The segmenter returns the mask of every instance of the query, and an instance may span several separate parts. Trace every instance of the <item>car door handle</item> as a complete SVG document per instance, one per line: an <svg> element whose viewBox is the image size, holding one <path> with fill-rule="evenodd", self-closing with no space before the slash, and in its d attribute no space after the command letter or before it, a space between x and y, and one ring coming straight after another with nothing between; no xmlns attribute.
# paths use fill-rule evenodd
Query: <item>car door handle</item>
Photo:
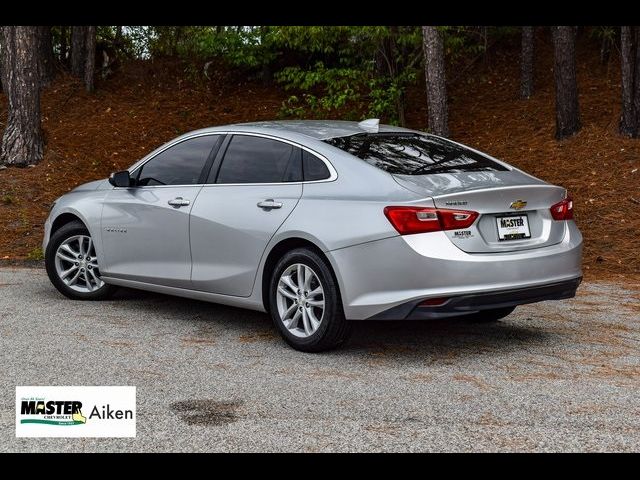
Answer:
<svg viewBox="0 0 640 480"><path fill-rule="evenodd" d="M188 206L190 203L190 201L182 198L183 197L177 197L168 201L168 204L174 207L178 208L182 206Z"/></svg>
<svg viewBox="0 0 640 480"><path fill-rule="evenodd" d="M265 210L278 209L282 207L283 206L282 202L277 202L272 199L267 199L265 200L257 203L257 206Z"/></svg>

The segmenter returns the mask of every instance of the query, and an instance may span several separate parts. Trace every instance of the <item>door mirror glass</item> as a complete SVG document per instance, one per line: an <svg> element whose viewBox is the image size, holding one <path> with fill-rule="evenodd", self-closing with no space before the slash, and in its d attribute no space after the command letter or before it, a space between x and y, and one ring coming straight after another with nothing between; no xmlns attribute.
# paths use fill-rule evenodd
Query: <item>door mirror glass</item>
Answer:
<svg viewBox="0 0 640 480"><path fill-rule="evenodd" d="M112 173L109 178L109 183L116 187L131 187L131 180L130 176L129 171L125 170L126 171L120 171Z"/></svg>

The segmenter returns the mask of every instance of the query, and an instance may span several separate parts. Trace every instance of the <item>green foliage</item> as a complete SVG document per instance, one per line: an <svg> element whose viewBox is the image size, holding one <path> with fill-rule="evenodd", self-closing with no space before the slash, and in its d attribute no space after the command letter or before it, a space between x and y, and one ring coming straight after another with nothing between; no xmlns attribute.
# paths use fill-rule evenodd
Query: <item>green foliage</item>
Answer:
<svg viewBox="0 0 640 480"><path fill-rule="evenodd" d="M415 80L421 57L421 38L420 29L415 27L383 27L379 26L345 27L308 27L291 26L276 28L272 41L285 54L297 59L296 65L285 66L274 77L287 90L294 90L298 93L291 96L283 105L282 114L286 116L324 116L338 110L343 118L357 118L363 115L381 117L392 123L397 123L399 102L408 84Z"/></svg>
<svg viewBox="0 0 640 480"><path fill-rule="evenodd" d="M619 31L619 27L609 26L595 26L590 29L589 33L590 37L595 38L599 40L607 40L611 41L616 39Z"/></svg>
<svg viewBox="0 0 640 480"><path fill-rule="evenodd" d="M416 82L422 67L422 29L415 26L166 26L140 27L122 27L123 37L119 43L128 54L139 57L177 56L188 61L184 71L192 81L208 81L203 66L211 60L219 60L248 76L259 76L267 81L274 79L292 94L283 104L281 114L288 117L337 115L349 118L375 116L392 123L402 122L406 87ZM464 56L481 54L488 46L488 37L498 38L519 33L518 27L474 27L449 26L440 27L444 35L445 53L452 61ZM102 38L113 39L117 27L100 27L98 34Z"/></svg>
<svg viewBox="0 0 640 480"><path fill-rule="evenodd" d="M38 261L44 259L44 253L41 247L36 247L30 251L27 255L27 259L29 260Z"/></svg>
<svg viewBox="0 0 640 480"><path fill-rule="evenodd" d="M444 42L445 54L453 60L466 55L477 55L485 52L489 44L489 37L493 40L519 35L520 31L520 27L500 26L488 26L484 27L462 26L444 26L439 28L443 32Z"/></svg>
<svg viewBox="0 0 640 480"><path fill-rule="evenodd" d="M363 86L362 73L353 68L327 68L322 62L318 62L314 67L307 69L299 67L286 67L276 75L276 79L284 85L286 90L294 89L306 92L315 91L322 92L320 96L309 93L305 93L304 97L306 102L312 110L324 110L329 111L343 107L348 102L356 102L360 97L360 91Z"/></svg>
<svg viewBox="0 0 640 480"><path fill-rule="evenodd" d="M454 59L465 54L477 54L483 52L485 47L482 41L481 32L477 30L468 27L454 26L444 26L439 29L443 32L443 40L445 53Z"/></svg>

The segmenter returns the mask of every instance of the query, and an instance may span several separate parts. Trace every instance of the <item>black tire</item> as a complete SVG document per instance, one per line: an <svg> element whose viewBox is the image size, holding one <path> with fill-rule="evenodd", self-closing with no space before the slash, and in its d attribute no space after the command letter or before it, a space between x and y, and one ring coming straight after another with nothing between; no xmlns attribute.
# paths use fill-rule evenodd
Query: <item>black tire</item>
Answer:
<svg viewBox="0 0 640 480"><path fill-rule="evenodd" d="M72 289L61 280L56 270L55 262L55 258L58 248L63 241L75 235L81 235L90 236L90 233L83 223L78 221L74 221L63 226L53 234L47 246L45 254L45 265L48 276L51 282L59 292L71 299L78 300L102 300L107 298L112 295L117 288L116 287L105 283L102 287L91 292L80 292Z"/></svg>
<svg viewBox="0 0 640 480"><path fill-rule="evenodd" d="M279 260L274 269L271 277L269 289L269 304L272 320L286 342L294 349L305 352L322 352L338 347L348 339L352 329L352 324L345 319L340 292L336 281L329 267L324 259L315 252L306 248L298 248L287 253ZM276 296L277 288L280 277L287 267L298 263L303 264L311 268L316 274L322 286L324 293L325 309L319 326L313 334L304 338L293 335L284 324L278 311Z"/></svg>
<svg viewBox="0 0 640 480"><path fill-rule="evenodd" d="M514 311L516 307L514 306L512 307L507 307L480 311L476 313L464 316L463 319L476 323L489 323L498 321L503 318L509 315Z"/></svg>

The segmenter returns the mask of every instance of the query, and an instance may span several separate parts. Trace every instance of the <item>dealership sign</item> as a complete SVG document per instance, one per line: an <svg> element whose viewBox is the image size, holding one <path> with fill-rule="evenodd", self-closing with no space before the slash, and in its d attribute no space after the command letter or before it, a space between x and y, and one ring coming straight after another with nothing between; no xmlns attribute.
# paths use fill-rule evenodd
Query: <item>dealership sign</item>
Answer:
<svg viewBox="0 0 640 480"><path fill-rule="evenodd" d="M136 437L136 387L121 386L16 386L16 437Z"/></svg>

